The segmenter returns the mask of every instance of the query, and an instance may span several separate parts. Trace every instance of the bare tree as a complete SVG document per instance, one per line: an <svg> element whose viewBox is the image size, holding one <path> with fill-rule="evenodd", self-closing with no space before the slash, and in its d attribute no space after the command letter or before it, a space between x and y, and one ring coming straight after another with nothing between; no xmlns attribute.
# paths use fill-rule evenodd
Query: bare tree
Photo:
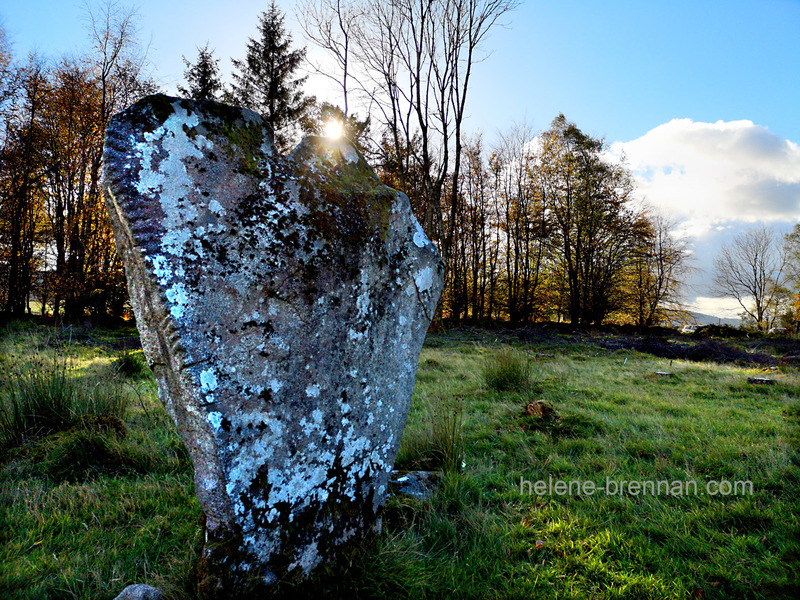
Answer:
<svg viewBox="0 0 800 600"><path fill-rule="evenodd" d="M478 59L476 52L490 30L501 16L518 6L518 0L319 0L307 3L305 25L309 38L331 54L342 69L342 91L347 97L352 81L366 106L383 125L389 146L382 144L389 157L402 157L401 173L420 172L422 200L414 204L422 208L421 221L428 234L437 242L446 262L453 242L453 231L445 232L444 207L450 211L449 223L457 223L455 215L460 209L457 180L461 166L462 126L473 65ZM449 203L442 200L445 191L450 193ZM444 182L452 175L452 183L448 188ZM399 183L408 190L401 176Z"/></svg>
<svg viewBox="0 0 800 600"><path fill-rule="evenodd" d="M537 180L537 164L538 158L533 141L535 137L533 130L524 124L512 127L510 131L502 136L493 154L495 167L497 168L496 189L502 208L501 219L498 225L504 236L502 251L504 255L508 313L511 321L529 321L535 312L534 299L540 284L542 265L545 258L548 233L543 196Z"/></svg>
<svg viewBox="0 0 800 600"><path fill-rule="evenodd" d="M348 96L349 82L352 76L350 69L350 59L351 43L357 20L361 13L360 3L337 0L301 0L298 5L301 25L307 38L330 54L339 69L339 73L315 64L316 72L332 80L342 87L343 109L344 116L349 116L349 100Z"/></svg>
<svg viewBox="0 0 800 600"><path fill-rule="evenodd" d="M15 83L18 78L18 71L12 67L12 56L11 48L0 20L0 117L3 117L3 107L12 95L16 86Z"/></svg>
<svg viewBox="0 0 800 600"><path fill-rule="evenodd" d="M121 6L119 0L101 0L92 5L86 3L85 8L88 31L93 50L90 60L101 90L100 120L104 129L111 116L145 95L156 91L155 86L145 73L145 68L148 63L146 51L142 51L138 41L138 19L135 9Z"/></svg>
<svg viewBox="0 0 800 600"><path fill-rule="evenodd" d="M491 220L492 216L490 203L491 189L490 175L484 151L482 137L479 133L466 143L462 159L463 163L462 174L459 181L463 210L458 213L458 222L447 226L457 228L454 244L452 252L462 257L460 267L463 271L460 275L454 272L451 279L452 297L450 312L451 316L458 317L462 311L465 316L471 313L472 318L483 319L485 314L492 270L495 264L490 259L494 246L495 233ZM456 268L451 260L451 268Z"/></svg>
<svg viewBox="0 0 800 600"><path fill-rule="evenodd" d="M786 250L773 231L763 226L745 231L736 236L731 244L724 245L715 261L713 281L713 290L719 297L734 297L742 308L745 314L753 320L759 330L767 329L777 318L776 304L778 291L782 288L786 278Z"/></svg>
<svg viewBox="0 0 800 600"><path fill-rule="evenodd" d="M632 314L638 326L652 326L681 313L682 290L687 276L690 271L687 239L674 235L677 222L657 212L643 214L636 230L638 234L631 252L628 278L625 285Z"/></svg>

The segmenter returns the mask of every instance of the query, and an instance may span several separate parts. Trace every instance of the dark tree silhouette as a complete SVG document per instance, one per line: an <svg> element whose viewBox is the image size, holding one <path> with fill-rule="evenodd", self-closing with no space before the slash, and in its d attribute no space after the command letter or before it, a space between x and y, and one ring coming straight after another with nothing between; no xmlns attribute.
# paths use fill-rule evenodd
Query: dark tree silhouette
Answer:
<svg viewBox="0 0 800 600"><path fill-rule="evenodd" d="M357 116L353 114L347 116L340 107L327 102L313 105L301 122L301 128L306 135L324 135L325 128L332 120L341 124L342 130L341 136L351 141L362 153L368 152L368 138L370 122L369 117L360 121Z"/></svg>
<svg viewBox="0 0 800 600"><path fill-rule="evenodd" d="M187 68L183 75L189 87L178 86L178 91L188 97L199 100L216 100L223 90L223 85L219 76L219 59L214 59L214 49L209 50L207 42L203 48L197 48L198 54L196 62L192 63L182 56L183 61Z"/></svg>
<svg viewBox="0 0 800 600"><path fill-rule="evenodd" d="M617 300L615 296L634 242L637 237L636 224L640 219L628 204L632 194L631 174L623 167L603 161L604 142L585 134L560 114L543 135L540 172L541 190L552 233L550 242L558 262L557 272L569 294L569 316L572 324L599 324L615 307Z"/></svg>
<svg viewBox="0 0 800 600"><path fill-rule="evenodd" d="M276 147L283 152L288 148L292 140L295 128L313 105L315 98L305 96L302 87L308 77L297 77L296 74L306 56L306 49L291 50L292 37L285 31L284 16L272 1L268 11L260 15L258 28L259 38L249 38L245 60L232 60L237 72L233 73L233 100L246 107L261 113L274 129Z"/></svg>

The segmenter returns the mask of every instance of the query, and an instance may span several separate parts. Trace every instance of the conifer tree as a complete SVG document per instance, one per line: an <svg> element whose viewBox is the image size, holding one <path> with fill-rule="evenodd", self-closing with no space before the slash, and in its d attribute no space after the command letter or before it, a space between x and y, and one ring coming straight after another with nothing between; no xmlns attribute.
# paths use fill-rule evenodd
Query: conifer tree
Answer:
<svg viewBox="0 0 800 600"><path fill-rule="evenodd" d="M286 150L291 142L294 131L308 110L313 106L314 98L305 96L302 89L307 77L297 77L296 74L306 54L305 48L291 50L292 37L285 31L284 16L278 9L273 1L268 10L260 15L258 28L259 38L249 38L245 60L232 60L237 72L233 72L233 99L238 103L262 114L273 127L276 145L279 150Z"/></svg>
<svg viewBox="0 0 800 600"><path fill-rule="evenodd" d="M198 48L198 55L196 63L191 63L183 56L183 61L187 68L183 75L189 87L178 86L178 91L184 95L197 100L216 100L223 88L222 82L219 77L218 59L213 58L214 49L209 50L207 42L203 48Z"/></svg>

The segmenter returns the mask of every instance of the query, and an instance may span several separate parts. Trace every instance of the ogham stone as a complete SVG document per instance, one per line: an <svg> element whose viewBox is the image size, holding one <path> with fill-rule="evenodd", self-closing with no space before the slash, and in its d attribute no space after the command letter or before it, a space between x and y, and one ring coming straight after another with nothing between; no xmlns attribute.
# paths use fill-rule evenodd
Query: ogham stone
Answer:
<svg viewBox="0 0 800 600"><path fill-rule="evenodd" d="M275 152L270 128L255 112L208 101L190 101L158 95L147 97L114 118L107 131L104 165L106 199L118 250L125 265L131 299L146 356L156 376L159 395L185 443L194 464L196 495L205 514L205 544L201 560L200 589L205 597L221 597L272 584L295 573L303 575L334 555L336 547L369 531L388 495L388 483L409 408L419 353L442 288L443 262L412 214L408 197L381 184L358 151L349 142L309 136L287 158Z"/></svg>

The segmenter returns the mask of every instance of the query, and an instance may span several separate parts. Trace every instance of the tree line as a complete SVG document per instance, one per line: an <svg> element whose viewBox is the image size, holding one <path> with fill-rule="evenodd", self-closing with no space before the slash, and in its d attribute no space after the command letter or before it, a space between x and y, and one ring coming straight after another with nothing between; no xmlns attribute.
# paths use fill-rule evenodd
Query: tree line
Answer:
<svg viewBox="0 0 800 600"><path fill-rule="evenodd" d="M77 320L86 315L123 314L127 296L123 269L114 247L101 190L103 135L110 116L156 88L142 72L143 62L136 43L136 29L132 13L115 11L112 4L90 14L88 31L91 50L81 57L64 57L53 64L34 54L21 63L14 62L6 37L0 29L0 177L0 309L6 317L15 318L31 312L32 299L58 317Z"/></svg>
<svg viewBox="0 0 800 600"><path fill-rule="evenodd" d="M680 311L681 289L688 267L685 241L673 235L674 224L659 214L634 202L631 175L624 165L605 158L605 145L559 115L547 130L535 136L526 127L516 127L488 152L479 137L468 143L464 158L463 176L459 180L459 209L447 227L455 230L449 282L445 295L445 312L455 318L493 319L506 318L516 322L565 320L574 324L595 325L608 321L650 326L676 319Z"/></svg>
<svg viewBox="0 0 800 600"><path fill-rule="evenodd" d="M484 56L487 36L518 3L512 0L306 0L299 5L306 37L327 52L331 62L318 68L339 85L340 103L319 102L304 92L306 49L294 47L274 2L259 16L255 36L247 41L244 58L233 60L232 85L224 85L217 58L207 42L192 61L186 59L185 84L178 90L186 96L232 102L260 111L276 132L276 146L284 152L303 134L320 132L327 120L339 119L347 136L366 154L384 182L407 193L417 217L446 260L446 285L439 316L519 321L566 320L579 325L612 321L651 325L669 319L679 308L681 287L687 268L686 242L672 234L675 224L636 202L631 174L622 162L609 160L606 146L560 114L544 133L517 126L487 148L479 135L468 136L463 129L473 68ZM111 115L158 88L145 73L131 13L120 13L111 2L91 17L92 50L84 57L48 64L37 56L16 64L7 45L0 45L0 107L3 123L0 141L0 307L7 317L18 317L37 306L57 317L120 316L127 310L124 271L116 255L100 188L103 133Z"/></svg>

